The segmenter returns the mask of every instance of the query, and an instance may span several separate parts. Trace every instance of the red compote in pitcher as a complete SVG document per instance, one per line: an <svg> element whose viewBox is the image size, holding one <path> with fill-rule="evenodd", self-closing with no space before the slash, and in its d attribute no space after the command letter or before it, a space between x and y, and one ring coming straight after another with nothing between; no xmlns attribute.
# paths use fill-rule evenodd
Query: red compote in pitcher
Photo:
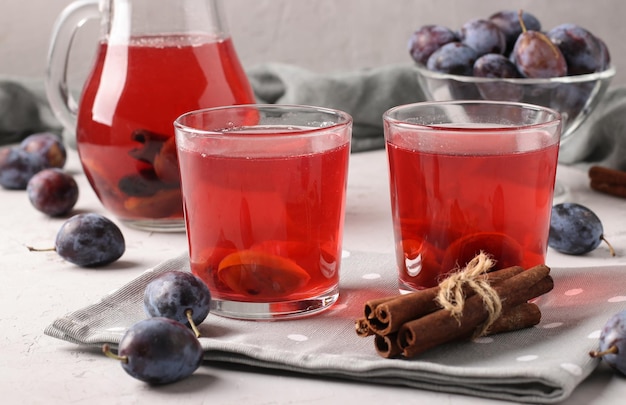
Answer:
<svg viewBox="0 0 626 405"><path fill-rule="evenodd" d="M94 0L74 2L66 8L57 21L50 50L46 83L49 102L58 119L69 129L76 132L77 147L82 165L91 185L105 207L127 225L150 231L184 231L184 221L173 122L181 114L192 110L216 106L253 103L254 95L239 60L222 16L220 0ZM78 103L73 100L68 88L66 74L71 43L77 28L90 18L100 18L101 32L94 64Z"/></svg>

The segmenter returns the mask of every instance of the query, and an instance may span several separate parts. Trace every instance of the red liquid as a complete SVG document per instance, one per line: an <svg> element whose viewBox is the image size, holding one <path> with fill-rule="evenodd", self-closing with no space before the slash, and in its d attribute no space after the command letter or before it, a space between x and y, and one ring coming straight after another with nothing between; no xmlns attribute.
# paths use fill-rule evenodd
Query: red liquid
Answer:
<svg viewBox="0 0 626 405"><path fill-rule="evenodd" d="M420 289L435 286L447 272L463 266L482 250L492 255L496 262L496 269L516 265L528 268L545 262L549 224L557 160L558 144L533 151L485 155L437 154L420 152L403 148L387 143L390 166L390 182L397 260L400 271L400 284L411 289ZM502 145L493 145L494 150L508 147L502 139Z"/></svg>
<svg viewBox="0 0 626 405"><path fill-rule="evenodd" d="M344 144L328 151L291 157L233 157L213 156L187 150L178 151L183 179L184 202L189 241L192 271L206 282L215 298L225 300L255 302L273 302L311 298L332 290L338 285L349 144Z"/></svg>
<svg viewBox="0 0 626 405"><path fill-rule="evenodd" d="M77 124L77 145L83 167L94 190L106 208L120 218L130 220L165 218L182 220L183 216L179 176L174 136L173 121L181 114L195 109L225 105L250 103L254 101L253 94L230 39L219 41L204 37L171 36L134 38L129 45L117 45L100 44L94 68L86 84L82 95Z"/></svg>

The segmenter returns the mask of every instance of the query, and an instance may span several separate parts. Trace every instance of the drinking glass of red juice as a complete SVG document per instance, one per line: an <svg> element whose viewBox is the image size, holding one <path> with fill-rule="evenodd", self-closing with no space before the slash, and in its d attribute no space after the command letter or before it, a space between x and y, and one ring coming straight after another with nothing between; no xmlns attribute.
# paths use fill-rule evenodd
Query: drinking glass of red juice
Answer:
<svg viewBox="0 0 626 405"><path fill-rule="evenodd" d="M407 292L435 286L451 272L463 267L481 251L491 256L497 269L517 265L528 268L545 262L561 130L561 115L553 110L529 104L481 101L444 101L419 103L395 107L384 113L383 120L389 167L391 203L400 291Z"/></svg>
<svg viewBox="0 0 626 405"><path fill-rule="evenodd" d="M309 106L265 105L241 105L194 111L180 116L175 122L176 142L180 169L184 211L188 240L191 270L209 285L213 300L212 313L228 317L242 319L276 319L300 317L317 313L329 307L337 300L348 164L350 149L352 118L344 112Z"/></svg>

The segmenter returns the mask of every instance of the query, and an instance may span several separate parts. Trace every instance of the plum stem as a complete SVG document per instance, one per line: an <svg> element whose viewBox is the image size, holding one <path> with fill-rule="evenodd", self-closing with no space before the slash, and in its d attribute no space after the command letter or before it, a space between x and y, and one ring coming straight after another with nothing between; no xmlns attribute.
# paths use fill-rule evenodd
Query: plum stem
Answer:
<svg viewBox="0 0 626 405"><path fill-rule="evenodd" d="M187 318L191 328L195 334L197 338L200 337L200 332L197 327L192 317L193 316L193 312L192 309L187 309L185 312L185 314Z"/></svg>
<svg viewBox="0 0 626 405"><path fill-rule="evenodd" d="M602 235L601 238L601 240L605 242L607 245L609 249L610 254L612 257L616 256L616 254L615 250L610 242Z"/></svg>
<svg viewBox="0 0 626 405"><path fill-rule="evenodd" d="M32 246L26 246L29 251L34 252L43 252L56 251L56 249L55 247L45 248L36 248Z"/></svg>
<svg viewBox="0 0 626 405"><path fill-rule="evenodd" d="M619 352L617 346L613 345L606 350L602 351L590 351L589 354L591 357L596 358L602 357L609 354L618 354Z"/></svg>
<svg viewBox="0 0 626 405"><path fill-rule="evenodd" d="M558 58L558 54L559 50L557 46L552 43L552 42L547 36L540 32L537 32L537 38L546 43L551 50L555 56L555 58ZM518 10L518 17L520 25L522 29L522 34L524 34L528 31L523 20L523 9Z"/></svg>
<svg viewBox="0 0 626 405"><path fill-rule="evenodd" d="M523 20L523 11L521 8L518 12L518 17L520 25L522 29L522 32L525 33L527 32L527 29Z"/></svg>
<svg viewBox="0 0 626 405"><path fill-rule="evenodd" d="M110 350L110 346L108 344L104 344L102 347L102 351L107 357L120 361L124 363L128 363L128 357L126 356L120 356L114 353Z"/></svg>

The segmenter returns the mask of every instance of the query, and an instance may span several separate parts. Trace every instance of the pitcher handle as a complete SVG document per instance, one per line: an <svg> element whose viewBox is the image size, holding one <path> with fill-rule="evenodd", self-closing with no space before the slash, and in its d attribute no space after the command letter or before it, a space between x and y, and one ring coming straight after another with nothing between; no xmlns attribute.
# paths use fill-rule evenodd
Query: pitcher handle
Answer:
<svg viewBox="0 0 626 405"><path fill-rule="evenodd" d="M100 18L99 0L77 0L66 7L59 16L54 25L48 54L45 81L46 94L52 110L56 117L66 129L74 133L76 128L78 103L72 95L69 89L67 77L69 55L73 40L77 30L90 19Z"/></svg>

